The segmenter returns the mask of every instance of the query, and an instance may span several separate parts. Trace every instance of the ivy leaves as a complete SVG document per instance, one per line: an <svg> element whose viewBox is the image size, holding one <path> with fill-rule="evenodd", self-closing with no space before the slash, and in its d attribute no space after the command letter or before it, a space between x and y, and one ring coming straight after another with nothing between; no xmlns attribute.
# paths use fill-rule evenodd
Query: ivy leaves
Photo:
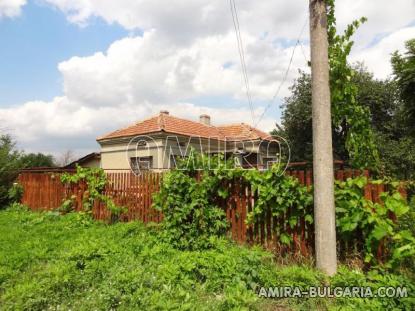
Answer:
<svg viewBox="0 0 415 311"><path fill-rule="evenodd" d="M399 228L399 219L409 212L409 207L406 201L397 190L399 183L395 182L388 183L386 180L370 181L374 184L384 184L390 189L380 194L380 198L383 204L373 202L365 198L363 193L368 181L365 177L358 177L353 179L349 179L345 182L337 181L335 190L336 208L336 223L339 239L351 240L356 238L353 234L358 232L363 241L364 247L364 259L367 264L381 264L386 268L392 268L396 266L406 258L413 256L415 253L415 239L409 230L402 230ZM379 262L376 253L381 246L388 250L389 255L385 262ZM395 215L398 221L394 222L389 215Z"/></svg>
<svg viewBox="0 0 415 311"><path fill-rule="evenodd" d="M347 61L349 55L353 44L352 37L356 31L367 19L364 17L354 21L347 27L342 35L337 34L335 12L335 0L328 0L328 29L329 51L330 73L330 85L333 119L333 123L336 131L338 131L345 140L345 146L348 152L352 165L358 168L366 168L379 169L379 156L372 129L369 109L357 102L358 88L352 79L355 74L355 72Z"/></svg>
<svg viewBox="0 0 415 311"><path fill-rule="evenodd" d="M111 213L112 217L112 221L116 221L122 213L126 212L126 208L124 207L117 206L111 198L103 194L107 181L107 177L103 169L97 168L83 168L77 165L75 174L65 173L61 175L61 182L65 184L75 184L84 181L89 189L84 193L83 202L83 208L86 213L91 213L95 200L99 200L105 203L106 207ZM73 199L63 201L62 210L68 210L68 206L72 204Z"/></svg>
<svg viewBox="0 0 415 311"><path fill-rule="evenodd" d="M247 214L246 223L250 225L259 221L270 211L272 216L278 217L289 213L290 215L281 226L287 225L293 229L298 225L298 219L302 217L309 223L313 222L312 207L312 196L306 187L300 185L296 179L283 174L276 164L271 170L264 171L252 170L245 170L234 167L233 159L226 160L222 154L209 158L203 155L198 154L193 151L188 158L181 161L178 165L178 169L169 172L165 176L159 193L154 196L154 206L164 213L164 228L169 241L179 248L190 249L209 246L209 238L213 236L220 236L225 232L228 226L224 212L220 207L219 202L228 199L229 195L228 184L234 180L250 186L257 194L253 210ZM291 235L283 232L282 227L279 234L281 243L289 245L292 241ZM276 225L274 230L279 230Z"/></svg>
<svg viewBox="0 0 415 311"><path fill-rule="evenodd" d="M170 171L164 176L160 191L153 196L155 208L163 212L164 217L163 222L163 229L164 238L178 249L204 249L209 248L212 244L212 238L224 235L228 226L225 213L215 202L218 197L224 198L228 195L226 189L220 189L221 179L217 174L225 171L221 168L214 173L208 170L209 164L206 157L196 154L192 152L189 158L179 161L178 169ZM200 180L196 177L200 174ZM224 164L222 161L216 162ZM187 166L186 170L182 169Z"/></svg>
<svg viewBox="0 0 415 311"><path fill-rule="evenodd" d="M253 211L247 215L247 223L251 224L263 218L270 209L272 216L281 216L285 214L289 211L291 216L286 220L290 228L294 229L297 224L300 217L304 217L305 221L312 223L313 221L312 209L310 208L312 204L312 196L306 187L300 185L297 179L282 174L278 167L274 166L270 170L263 172L254 170L246 172L244 176L251 186L253 191L257 191L257 199ZM291 237L282 233L280 237L281 242L285 244L289 244Z"/></svg>

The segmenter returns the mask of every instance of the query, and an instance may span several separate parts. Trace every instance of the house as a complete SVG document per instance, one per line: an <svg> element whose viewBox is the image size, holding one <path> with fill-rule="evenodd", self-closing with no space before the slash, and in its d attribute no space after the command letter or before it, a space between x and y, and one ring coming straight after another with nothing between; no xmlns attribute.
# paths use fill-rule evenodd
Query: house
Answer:
<svg viewBox="0 0 415 311"><path fill-rule="evenodd" d="M177 158L187 156L192 148L199 152L206 154L224 153L228 156L233 155L240 166L247 167L256 167L263 168L278 158L279 143L268 134L263 132L244 123L220 126L213 126L209 115L201 115L198 122L171 116L168 111L161 111L158 115L131 125L125 128L114 131L97 139L101 147L101 167L105 170L155 170L159 171L175 167Z"/></svg>
<svg viewBox="0 0 415 311"><path fill-rule="evenodd" d="M74 169L78 165L82 167L89 168L100 168L101 166L101 154L96 152L93 152L65 166L66 169Z"/></svg>

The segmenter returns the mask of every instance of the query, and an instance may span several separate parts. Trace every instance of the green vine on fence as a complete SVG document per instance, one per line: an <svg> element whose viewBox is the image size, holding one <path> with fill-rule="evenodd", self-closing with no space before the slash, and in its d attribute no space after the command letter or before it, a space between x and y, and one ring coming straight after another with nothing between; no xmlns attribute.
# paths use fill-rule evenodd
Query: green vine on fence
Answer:
<svg viewBox="0 0 415 311"><path fill-rule="evenodd" d="M287 228L294 230L298 225L298 219L302 218L308 223L313 223L313 203L311 187L302 186L298 180L282 173L278 165L274 165L269 171L235 169L233 159L225 160L223 155L210 157L192 153L189 157L179 163L177 168L164 176L160 191L154 197L154 206L164 214L163 225L170 243L180 248L189 248L208 247L210 237L223 235L228 226L221 202L230 197L228 185L235 181L243 182L257 193L254 209L247 216L247 225L259 224L269 213L276 217L290 214L281 222L275 223L273 229L279 232L280 244L292 244L292 236L283 230ZM388 180L371 181L372 185L383 183L388 190L380 195L383 204L377 203L365 198L364 192L368 181L365 177L358 177L336 182L335 191L337 236L339 241L361 242L364 262L384 268L395 268L405 259L413 257L415 253L415 240L411 231L401 227L400 222L409 212L409 206L398 190L399 183ZM384 247L385 254L381 259L377 255L379 247ZM391 215L396 215L396 221L392 220Z"/></svg>
<svg viewBox="0 0 415 311"><path fill-rule="evenodd" d="M208 169L210 165L214 165L216 169L216 173L220 172L224 172L223 168L226 164L221 156L213 157L210 158L199 155L192 151L189 157L177 162L177 169L168 172L163 178L160 191L153 196L154 201L153 204L156 209L163 212L163 229L164 236L171 244L180 249L202 249L209 248L212 244L212 238L221 236L225 234L228 227L225 214L218 204L218 200L227 196L226 190L221 188L221 178L216 174L212 175L212 171Z"/></svg>
<svg viewBox="0 0 415 311"><path fill-rule="evenodd" d="M297 217L304 217L307 222L313 222L312 209L308 208L312 202L312 198L306 187L300 185L297 180L282 173L278 166L274 166L270 171L262 172L235 167L233 158L225 160L223 154L210 157L191 152L189 157L179 162L177 169L166 174L161 185L160 192L154 195L154 207L163 212L164 218L163 226L169 232L170 242L182 248L194 248L194 242L208 246L209 236L219 236L223 234L228 226L221 202L229 197L229 182L238 181L251 186L258 194L254 210L247 214L247 225L252 225L257 221L262 219L270 209L273 216L279 216L288 211L292 211L291 217L287 221L287 225L294 229L297 225ZM292 241L292 237L283 232L280 236L280 242L289 245Z"/></svg>
<svg viewBox="0 0 415 311"><path fill-rule="evenodd" d="M111 212L112 220L113 221L117 220L121 214L125 212L127 208L123 207L117 206L112 199L104 194L105 187L108 181L105 172L99 168L83 168L77 165L75 174L67 173L61 174L61 182L66 185L77 184L85 182L87 189L83 194L82 202L83 212L91 213L96 200L103 202L108 210ZM63 201L61 208L62 210L67 211L73 209L75 196L70 196L72 197Z"/></svg>
<svg viewBox="0 0 415 311"><path fill-rule="evenodd" d="M247 223L252 225L265 217L269 210L272 216L280 217L290 212L289 218L285 219L285 223L280 224L281 228L274 228L280 232L282 227L294 230L298 224L298 219L302 218L309 223L313 223L312 204L312 195L305 186L300 185L297 179L283 174L278 166L273 166L271 169L263 172L256 170L249 170L243 171L244 178L251 187L253 191L257 191L257 197L253 211L247 214ZM286 233L280 233L279 237L282 244L289 244L292 242L292 236Z"/></svg>
<svg viewBox="0 0 415 311"><path fill-rule="evenodd" d="M380 265L385 268L394 268L407 258L415 256L415 239L410 230L402 229L399 222L410 210L408 203L402 196L398 190L400 183L392 181L382 180L371 181L371 184L384 184L387 190L379 195L383 204L366 199L364 195L364 190L368 182L367 177L358 177L353 179L348 179L345 181L336 181L335 195L336 203L336 222L339 238L345 241L349 241L356 237L355 235L356 231L362 239L364 248L364 261L369 264ZM377 252L380 247L383 247L389 255L382 263L376 256ZM396 220L392 219L396 216Z"/></svg>

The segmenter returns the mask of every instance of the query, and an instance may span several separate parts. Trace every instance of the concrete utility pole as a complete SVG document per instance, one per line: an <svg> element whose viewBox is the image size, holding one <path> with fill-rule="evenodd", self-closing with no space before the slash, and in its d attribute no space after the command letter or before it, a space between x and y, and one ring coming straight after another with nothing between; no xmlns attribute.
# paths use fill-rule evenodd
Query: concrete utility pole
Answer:
<svg viewBox="0 0 415 311"><path fill-rule="evenodd" d="M329 275L335 274L337 269L336 242L335 219L333 154L332 147L331 104L329 82L328 46L327 27L327 9L325 0L310 0L309 4L310 18L311 60L312 82L312 116L313 138L313 160L314 182L314 206L315 228L315 240L316 262L318 268Z"/></svg>

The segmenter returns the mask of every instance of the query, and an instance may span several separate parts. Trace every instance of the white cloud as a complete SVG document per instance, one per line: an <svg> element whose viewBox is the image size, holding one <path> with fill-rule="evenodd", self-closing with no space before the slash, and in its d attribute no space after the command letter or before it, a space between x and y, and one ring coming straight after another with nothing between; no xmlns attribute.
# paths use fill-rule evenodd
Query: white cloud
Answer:
<svg viewBox="0 0 415 311"><path fill-rule="evenodd" d="M405 41L415 38L415 27L408 27L399 30L388 35L372 46L368 48L358 50L353 54L351 59L354 61L360 61L364 60L365 65L372 71L377 78L387 78L392 73L391 62L390 64L391 55L395 50L403 51L405 47Z"/></svg>
<svg viewBox="0 0 415 311"><path fill-rule="evenodd" d="M183 45L188 46L204 38L210 38L214 40L217 36L225 36L233 32L233 27L229 1L225 0L174 0L167 2L163 0L121 0L117 1L107 0L43 0L66 13L70 21L81 24L87 24L91 17L100 17L109 23L117 23L130 30L139 29L149 31L155 29L159 38L167 42L169 46ZM337 0L336 5L336 14L339 30L343 30L348 23L362 16L366 16L369 20L360 27L354 38L355 44L354 55L363 55L362 50L370 49L375 41L390 35L409 25L415 21L415 0L400 0L396 2L388 0ZM247 37L243 39L249 43L250 38L258 38L264 35L269 41L276 40L286 43L297 39L300 30L308 18L308 0L275 0L261 1L237 0L241 28ZM251 61L249 65L260 69L261 55L257 54ZM371 57L360 59L368 62L369 68L380 72L378 67L371 67ZM377 53L389 53L389 51L378 51L383 47L376 44ZM252 45L251 48L261 52L258 42L255 42L256 46ZM388 66L382 66L386 71L380 75L384 76L389 74ZM303 35L304 40L308 39L308 27Z"/></svg>
<svg viewBox="0 0 415 311"><path fill-rule="evenodd" d="M21 8L26 4L26 0L1 0L0 3L0 19L3 17L14 17L20 15L21 11Z"/></svg>
<svg viewBox="0 0 415 311"><path fill-rule="evenodd" d="M226 33L233 28L229 0L174 0L170 1L160 0L120 0L116 1L110 0L43 0L58 8L67 14L68 18L71 22L82 24L88 23L89 18L99 16L109 23L117 23L130 30L137 29L147 30L157 29L159 33L170 39L172 43L177 44L187 42L196 38ZM256 34L266 31L273 33L277 31L279 37L294 37L298 32L298 24L305 19L308 6L308 0L300 0L288 1L284 0L262 1L241 0L237 2L241 22L251 33Z"/></svg>
<svg viewBox="0 0 415 311"><path fill-rule="evenodd" d="M89 18L98 16L110 23L116 22L128 29L156 29L161 33L166 35L176 43L186 39L193 39L212 35L225 33L233 28L230 10L229 1L225 0L173 0L169 1L161 0L117 0L43 0L66 13L70 21L82 24L88 23ZM272 0L264 1L236 0L242 27L246 31L256 36L266 31L272 37L295 39L303 23L307 20L309 0ZM336 13L339 27L343 28L353 20L365 15L369 20L358 33L362 41L370 41L376 35L392 32L406 26L415 19L415 0L405 0L393 1L387 0L337 0L336 5Z"/></svg>
<svg viewBox="0 0 415 311"><path fill-rule="evenodd" d="M195 40L193 44L185 47L173 46L154 30L144 33L143 37L129 37L115 42L111 45L106 53L98 53L89 57L74 57L60 64L59 68L64 78L64 89L69 99L87 103L94 106L105 106L123 102L128 103L148 101L155 102L176 102L186 98L205 96L216 96L229 95L238 99L244 98L245 92L242 80L235 36L231 33ZM265 100L271 98L276 89L275 85L282 80L292 52L292 47L285 48L274 44L271 40L258 39L244 33L245 42L247 46L246 53L246 60L254 98L258 100ZM305 61L299 49L293 61L293 68L300 68L307 69ZM286 87L281 95L287 95ZM223 65L231 63L230 68Z"/></svg>
<svg viewBox="0 0 415 311"><path fill-rule="evenodd" d="M95 137L156 113L162 109L168 109L174 115L196 120L201 113L211 114L213 123L217 124L243 122L252 124L242 81L235 40L232 33L222 36L217 36L197 40L190 46L172 46L154 31L145 32L142 37L129 37L114 42L105 53L100 52L88 57L74 57L59 64L59 69L63 77L64 95L49 102L36 101L5 109L0 109L0 120L10 128L21 144L27 148L48 151L56 151L56 149L77 149L87 141L93 149ZM245 34L247 46L247 61L251 62L258 54L262 60L254 66L248 67L255 100L271 98L275 90L275 84L282 79L292 48L274 47L273 43L265 40L260 41ZM192 103L192 98L211 97L215 96L233 98L241 103L241 108L200 106ZM271 130L274 126L275 117L266 116L260 123L260 127L265 130ZM296 67L304 65L304 61L299 54L295 59ZM262 114L263 108L257 106L255 113L258 117ZM282 94L287 94L287 83ZM49 141L54 141L55 145L51 148ZM235 64L226 68L225 63Z"/></svg>
<svg viewBox="0 0 415 311"><path fill-rule="evenodd" d="M228 0L176 0L172 1L152 0L42 0L63 11L71 22L86 26L91 18L99 17L110 23L117 23L129 30L142 30L143 36L133 35L114 42L106 51L100 51L87 57L73 57L57 65L63 77L63 94L50 102L36 101L0 110L0 122L10 128L24 147L31 150L52 151L75 149L88 151L97 147L93 142L97 136L153 114L162 109L169 109L171 114L196 120L200 113L209 113L215 124L241 122L252 123L247 103ZM274 94L284 75L292 53L293 44L307 19L308 0L275 0L261 1L237 0L242 35L245 47L248 71L254 103L267 102ZM414 27L403 28L414 19L415 0L402 0L392 6L389 1L338 0L337 17L340 28L363 14L370 19L356 34L356 48L351 59L362 61L381 78L390 74L389 53L403 46L403 41L414 35ZM303 53L298 46L286 83L279 94L280 99L289 94L288 87L296 75L298 67L307 70ZM239 106L213 104L204 106L195 104L201 98L207 100L217 97L237 101ZM267 131L274 127L275 116L268 113L258 127ZM256 117L262 114L263 109L256 104ZM308 59L308 46L304 45L304 54ZM308 40L307 26L302 38ZM381 38L378 42L369 46L373 39Z"/></svg>
<svg viewBox="0 0 415 311"><path fill-rule="evenodd" d="M396 1L384 0L336 0L336 10L339 28L343 28L353 20L363 16L367 17L368 21L359 28L356 38L356 42L357 46L368 46L374 39L396 31L407 26L415 20L415 0L400 0Z"/></svg>

